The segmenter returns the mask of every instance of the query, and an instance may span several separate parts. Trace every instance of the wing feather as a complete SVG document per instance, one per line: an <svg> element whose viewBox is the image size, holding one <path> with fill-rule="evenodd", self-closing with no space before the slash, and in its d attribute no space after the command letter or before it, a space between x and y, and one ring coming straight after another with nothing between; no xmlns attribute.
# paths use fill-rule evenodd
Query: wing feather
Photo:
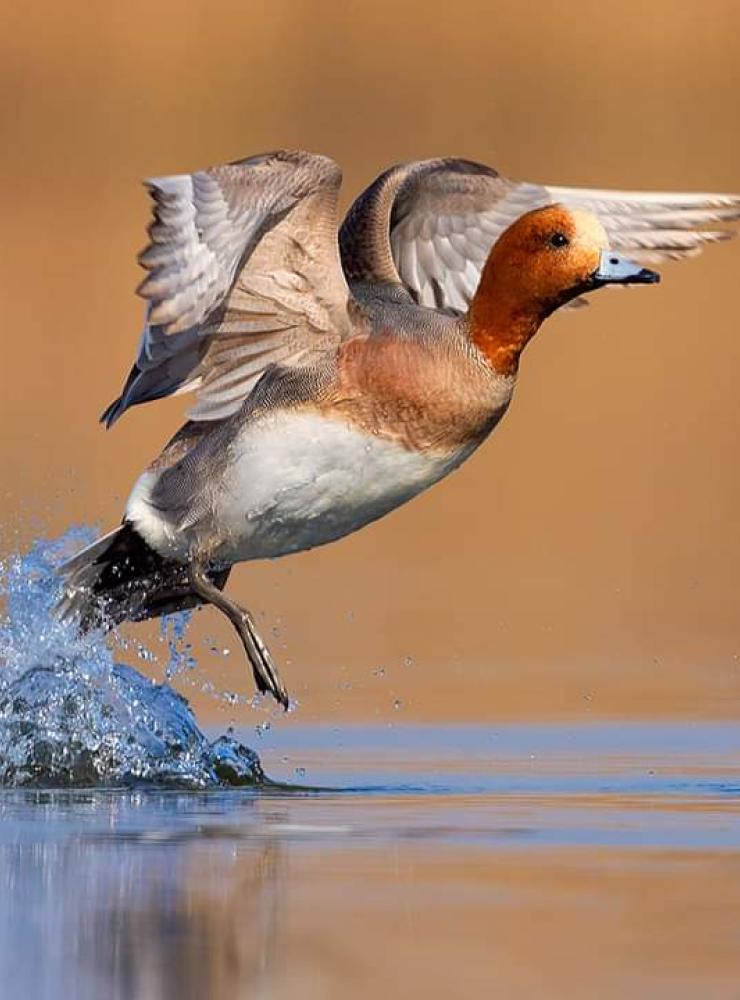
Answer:
<svg viewBox="0 0 740 1000"><path fill-rule="evenodd" d="M235 411L268 365L290 358L309 358L334 348L348 328L348 290L340 267L337 240L336 201L341 180L340 170L331 159L306 153L281 151L186 175L159 178L146 183L154 204L148 244L138 258L147 274L137 290L147 303L146 319L134 367L120 396L101 417L109 426L131 405L172 394L196 391L199 397L191 419L215 419Z"/></svg>

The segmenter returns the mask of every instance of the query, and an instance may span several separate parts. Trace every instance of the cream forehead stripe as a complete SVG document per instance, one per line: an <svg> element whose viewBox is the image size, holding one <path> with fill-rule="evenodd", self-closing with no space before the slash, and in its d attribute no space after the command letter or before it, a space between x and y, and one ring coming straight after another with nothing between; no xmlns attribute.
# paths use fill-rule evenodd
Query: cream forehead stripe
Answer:
<svg viewBox="0 0 740 1000"><path fill-rule="evenodd" d="M574 223L576 241L603 249L608 246L608 236L603 226L595 215L582 209L567 209Z"/></svg>

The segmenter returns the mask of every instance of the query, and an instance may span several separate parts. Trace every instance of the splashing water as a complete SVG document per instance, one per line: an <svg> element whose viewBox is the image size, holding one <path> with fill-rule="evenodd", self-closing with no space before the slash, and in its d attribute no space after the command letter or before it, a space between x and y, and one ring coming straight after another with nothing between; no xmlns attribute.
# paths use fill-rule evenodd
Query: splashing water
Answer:
<svg viewBox="0 0 740 1000"><path fill-rule="evenodd" d="M56 541L38 541L29 553L12 557L0 564L0 592L6 607L0 627L0 786L125 786L140 783L196 788L230 785L254 785L266 782L257 755L228 735L211 743L198 727L187 701L166 684L157 684L127 666L116 662L112 651L100 631L79 635L73 623L60 622L53 612L61 587L54 567L95 537L91 529L75 528ZM185 620L170 625L175 636L181 639Z"/></svg>

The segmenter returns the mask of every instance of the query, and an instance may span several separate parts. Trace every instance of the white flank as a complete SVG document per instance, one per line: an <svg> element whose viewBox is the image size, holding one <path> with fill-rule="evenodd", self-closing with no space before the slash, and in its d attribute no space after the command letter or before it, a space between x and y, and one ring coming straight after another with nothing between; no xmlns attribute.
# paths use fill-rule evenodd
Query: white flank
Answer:
<svg viewBox="0 0 740 1000"><path fill-rule="evenodd" d="M152 471L146 471L136 481L126 504L124 519L132 524L136 530L153 549L161 555L170 558L186 559L188 552L188 541L159 510L151 505L151 493L159 474Z"/></svg>
<svg viewBox="0 0 740 1000"><path fill-rule="evenodd" d="M472 447L450 454L412 452L397 443L369 435L344 423L303 412L283 412L273 418L245 429L217 500L216 522L229 538L220 554L229 561L280 556L330 542L354 531L408 501L451 471L472 451Z"/></svg>

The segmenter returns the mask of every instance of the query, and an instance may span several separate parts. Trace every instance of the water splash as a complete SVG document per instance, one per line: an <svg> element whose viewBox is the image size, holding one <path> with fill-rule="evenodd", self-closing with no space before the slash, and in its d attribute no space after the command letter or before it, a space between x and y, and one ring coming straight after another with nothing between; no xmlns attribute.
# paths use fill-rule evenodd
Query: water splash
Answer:
<svg viewBox="0 0 740 1000"><path fill-rule="evenodd" d="M214 786L256 784L266 782L256 754L228 735L211 743L198 727L187 701L167 685L154 683L130 667L116 662L113 651L99 631L80 636L72 623L60 622L52 612L61 586L54 567L95 536L88 528L75 528L58 540L37 542L29 553L13 556L0 565L0 593L6 606L0 627L0 786L126 786L140 783L196 788ZM181 622L172 626L175 635L181 636Z"/></svg>

